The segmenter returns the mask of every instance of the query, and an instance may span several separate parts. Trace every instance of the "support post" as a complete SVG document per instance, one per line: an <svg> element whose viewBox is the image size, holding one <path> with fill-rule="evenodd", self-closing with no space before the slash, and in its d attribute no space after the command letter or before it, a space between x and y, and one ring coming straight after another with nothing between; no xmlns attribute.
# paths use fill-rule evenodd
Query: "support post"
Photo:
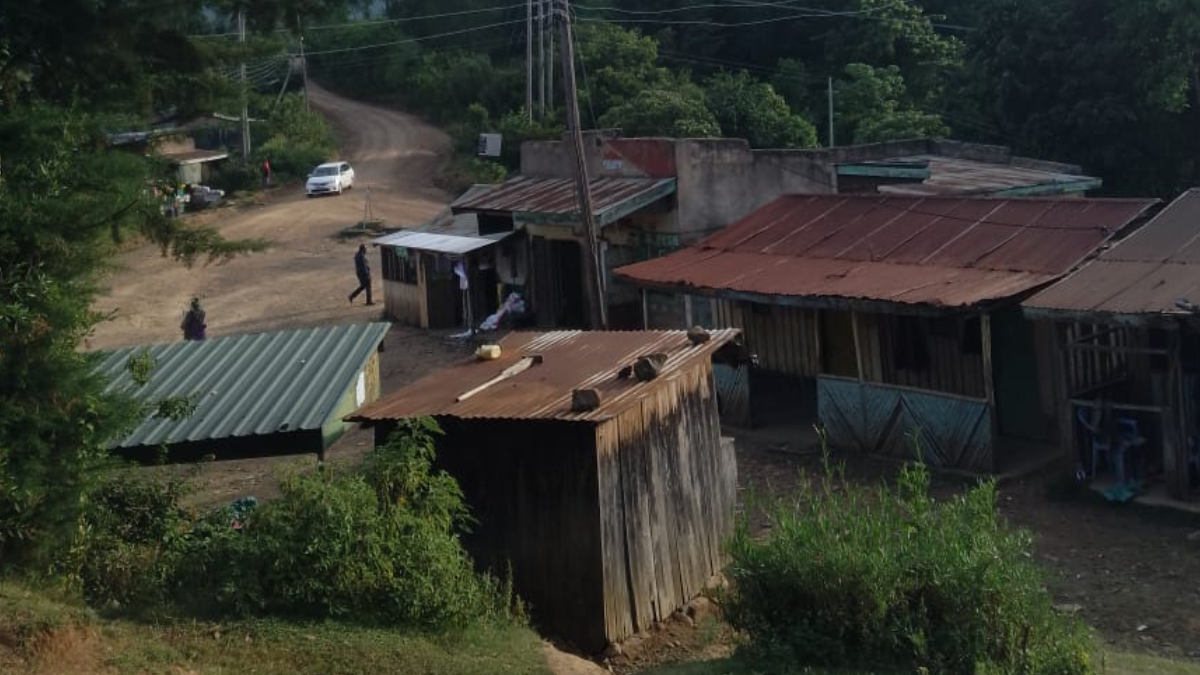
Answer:
<svg viewBox="0 0 1200 675"><path fill-rule="evenodd" d="M533 55L532 51L533 43L533 37L532 33L533 25L533 4L534 0L527 0L526 16L526 113L529 119L533 120Z"/></svg>
<svg viewBox="0 0 1200 675"><path fill-rule="evenodd" d="M568 127L571 133L575 167L576 190L580 217L584 225L586 245L585 265L586 269L585 284L589 302L590 324L593 329L607 329L607 310L603 293L603 283L597 230L592 210L592 204L584 144L580 122L574 66L573 42L571 38L571 28L569 0L561 0L561 6L554 12L563 14L559 23L562 61L562 72Z"/></svg>
<svg viewBox="0 0 1200 675"><path fill-rule="evenodd" d="M1074 463L1082 465L1079 459L1075 439L1074 407L1071 402L1072 396L1070 389L1071 355L1067 347L1070 341L1068 326L1055 325L1055 335L1062 348L1054 351L1056 371L1056 381L1059 434L1059 440L1063 454Z"/></svg>
<svg viewBox="0 0 1200 675"><path fill-rule="evenodd" d="M684 296L684 300L685 328L689 328L694 325L693 308L693 299L691 295L685 294Z"/></svg>
<svg viewBox="0 0 1200 675"><path fill-rule="evenodd" d="M1161 417L1163 427L1162 432L1164 457L1163 465L1167 472L1167 481L1173 497L1184 501L1188 498L1187 443L1187 435L1184 428L1182 372L1180 354L1180 332L1177 328L1167 331L1169 359L1167 378L1167 405Z"/></svg>
<svg viewBox="0 0 1200 675"><path fill-rule="evenodd" d="M996 414L994 387L993 352L993 346L990 314L986 311L980 314L982 372L990 427L991 445L989 457L992 472L996 470L996 453L998 422Z"/></svg>
<svg viewBox="0 0 1200 675"><path fill-rule="evenodd" d="M650 326L649 322L648 301L647 290L643 287L640 292L641 300L641 305L643 324L643 329L648 330Z"/></svg>
<svg viewBox="0 0 1200 675"><path fill-rule="evenodd" d="M548 59L548 55L546 51L545 36L546 0L536 0L537 4L538 42L539 63L538 86L539 117L544 119L546 114L546 66Z"/></svg>
<svg viewBox="0 0 1200 675"><path fill-rule="evenodd" d="M243 51L239 68L241 92L241 128L243 161L248 161L250 156L251 148L248 111L248 95L246 79L245 55ZM244 45L246 39L245 14L243 9L239 9L237 17L239 44Z"/></svg>
<svg viewBox="0 0 1200 675"><path fill-rule="evenodd" d="M829 76L828 81L828 143L830 148L835 147L834 124L834 105L833 82L833 78Z"/></svg>
<svg viewBox="0 0 1200 675"><path fill-rule="evenodd" d="M859 326L859 316L857 311L851 311L851 319L853 340L855 352L857 378L860 383L865 381L861 340Z"/></svg>

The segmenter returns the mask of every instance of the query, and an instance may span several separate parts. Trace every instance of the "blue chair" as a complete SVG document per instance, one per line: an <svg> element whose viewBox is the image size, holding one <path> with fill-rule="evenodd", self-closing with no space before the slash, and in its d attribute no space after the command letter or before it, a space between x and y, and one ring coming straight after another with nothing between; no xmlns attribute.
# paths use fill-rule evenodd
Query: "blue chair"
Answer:
<svg viewBox="0 0 1200 675"><path fill-rule="evenodd" d="M1113 459L1113 450L1112 443L1100 429L1098 425L1093 425L1086 415L1091 409L1080 407L1077 412L1077 417L1082 427L1088 431L1091 439L1091 463L1088 476L1094 478L1099 457L1103 455L1107 464L1110 468L1115 466Z"/></svg>

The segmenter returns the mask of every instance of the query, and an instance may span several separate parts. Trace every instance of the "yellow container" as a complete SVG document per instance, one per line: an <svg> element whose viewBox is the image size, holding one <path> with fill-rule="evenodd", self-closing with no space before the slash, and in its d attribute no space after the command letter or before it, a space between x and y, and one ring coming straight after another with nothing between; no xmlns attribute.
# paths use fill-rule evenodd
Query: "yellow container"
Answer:
<svg viewBox="0 0 1200 675"><path fill-rule="evenodd" d="M482 360L493 360L499 358L501 355L501 346L494 344L489 344L487 345L482 345L476 350L475 355L478 358Z"/></svg>

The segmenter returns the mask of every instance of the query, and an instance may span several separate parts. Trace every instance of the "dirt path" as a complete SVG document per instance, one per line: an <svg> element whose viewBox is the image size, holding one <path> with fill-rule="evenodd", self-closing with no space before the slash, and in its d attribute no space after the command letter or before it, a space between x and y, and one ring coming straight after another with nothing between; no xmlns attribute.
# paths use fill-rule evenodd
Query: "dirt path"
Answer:
<svg viewBox="0 0 1200 675"><path fill-rule="evenodd" d="M451 149L445 134L408 114L342 98L314 85L309 88L312 104L332 121L341 141L341 156L355 164L356 188L344 195L307 199L299 185L271 191L258 204L197 214L197 220L215 225L229 238L264 238L272 244L269 252L189 269L161 256L156 248L145 245L122 254L117 262L122 268L108 279L109 291L95 304L98 311L111 312L114 318L101 324L86 344L89 350L179 339L179 324L190 297L200 296L207 310L210 335L250 332L285 327L367 320L379 316L379 307L349 306L345 298L355 285L352 257L358 242L337 240L337 233L362 219L365 195L369 186L374 215L391 225L422 223L442 208L448 198L431 182Z"/></svg>

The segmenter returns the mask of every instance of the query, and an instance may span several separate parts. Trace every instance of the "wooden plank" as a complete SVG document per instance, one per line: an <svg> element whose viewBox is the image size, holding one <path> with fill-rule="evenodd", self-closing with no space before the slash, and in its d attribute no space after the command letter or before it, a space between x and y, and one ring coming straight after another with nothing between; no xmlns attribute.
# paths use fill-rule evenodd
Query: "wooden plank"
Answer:
<svg viewBox="0 0 1200 675"><path fill-rule="evenodd" d="M855 354L857 378L861 383L864 380L862 348L859 327L858 314L855 310L850 313L851 321L851 325Z"/></svg>
<svg viewBox="0 0 1200 675"><path fill-rule="evenodd" d="M994 447L997 439L998 423L996 412L993 365L991 319L990 313L983 312L980 318L981 340L981 353L983 365L984 391L987 404L987 414L989 418L988 422L991 428L991 441ZM991 455L991 471L995 470L997 460L994 451Z"/></svg>
<svg viewBox="0 0 1200 675"><path fill-rule="evenodd" d="M1105 344L1101 345L1072 344L1067 346L1068 350L1099 354L1095 359L1097 363L1095 369L1098 374L1104 372L1099 360L1107 358L1114 353L1128 355L1145 355L1170 356L1169 349L1153 348L1144 348Z"/></svg>
<svg viewBox="0 0 1200 675"><path fill-rule="evenodd" d="M1187 457L1187 441L1183 419L1183 391L1181 357L1181 343L1179 330L1167 331L1169 356L1167 397L1168 405L1162 417L1164 454L1163 463L1166 470L1166 479L1171 488L1172 496L1181 500L1187 500L1189 491Z"/></svg>
<svg viewBox="0 0 1200 675"><path fill-rule="evenodd" d="M627 571L628 592L630 597L628 609L633 632L647 630L653 622L653 603L658 594L655 584L654 565L646 477L648 449L644 432L641 409L637 407L622 415L620 421L619 463L621 480L621 499L624 514L623 529L626 557L623 563Z"/></svg>

